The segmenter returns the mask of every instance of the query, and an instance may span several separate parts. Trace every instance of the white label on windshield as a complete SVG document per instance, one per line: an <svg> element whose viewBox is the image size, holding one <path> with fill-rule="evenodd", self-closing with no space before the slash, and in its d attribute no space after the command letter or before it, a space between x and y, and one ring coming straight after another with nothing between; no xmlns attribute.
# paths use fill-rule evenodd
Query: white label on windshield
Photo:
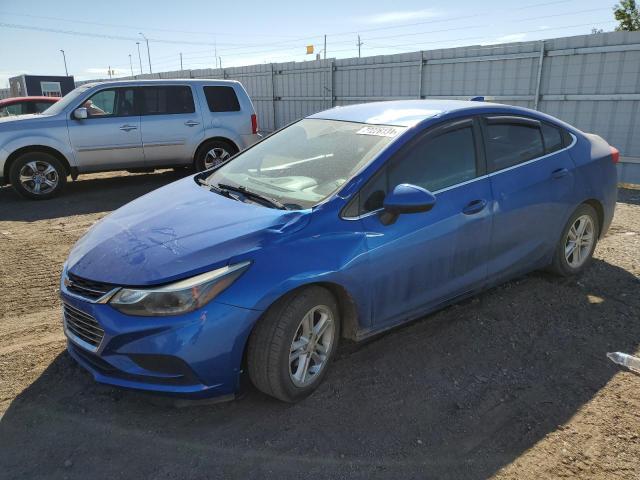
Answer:
<svg viewBox="0 0 640 480"><path fill-rule="evenodd" d="M393 137L397 136L400 131L397 127L383 126L365 126L356 132L357 134L366 135L370 135L388 137Z"/></svg>

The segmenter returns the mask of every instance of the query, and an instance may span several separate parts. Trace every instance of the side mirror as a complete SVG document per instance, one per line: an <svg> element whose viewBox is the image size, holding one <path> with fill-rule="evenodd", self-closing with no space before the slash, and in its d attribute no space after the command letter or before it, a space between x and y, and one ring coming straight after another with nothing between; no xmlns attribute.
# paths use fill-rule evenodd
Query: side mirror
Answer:
<svg viewBox="0 0 640 480"><path fill-rule="evenodd" d="M384 210L379 218L384 225L389 225L395 222L400 214L404 214L426 212L432 209L436 202L436 198L432 193L425 189L415 185L407 184L400 184L395 187L392 192L386 195L383 204Z"/></svg>
<svg viewBox="0 0 640 480"><path fill-rule="evenodd" d="M88 117L88 113L87 108L83 107L78 107L80 108L75 109L73 113L74 118L80 120L85 119Z"/></svg>

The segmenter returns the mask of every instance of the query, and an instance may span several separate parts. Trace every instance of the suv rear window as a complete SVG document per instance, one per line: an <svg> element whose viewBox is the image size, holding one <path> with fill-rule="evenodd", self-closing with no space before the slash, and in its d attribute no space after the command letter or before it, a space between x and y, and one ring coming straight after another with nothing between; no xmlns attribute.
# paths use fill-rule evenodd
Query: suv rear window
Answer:
<svg viewBox="0 0 640 480"><path fill-rule="evenodd" d="M204 92L210 112L223 112L240 111L240 105L234 89L232 87L224 86L204 86Z"/></svg>
<svg viewBox="0 0 640 480"><path fill-rule="evenodd" d="M141 90L143 109L142 107L142 115L169 114L179 114L194 113L195 109L193 97L190 86L153 86L151 87L142 87Z"/></svg>

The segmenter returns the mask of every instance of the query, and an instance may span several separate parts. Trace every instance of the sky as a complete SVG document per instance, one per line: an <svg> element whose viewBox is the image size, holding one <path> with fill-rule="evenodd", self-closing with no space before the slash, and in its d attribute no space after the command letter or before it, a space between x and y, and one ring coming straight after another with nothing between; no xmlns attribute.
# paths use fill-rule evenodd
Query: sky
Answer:
<svg viewBox="0 0 640 480"><path fill-rule="evenodd" d="M361 42L361 56L367 56L471 45L490 45L507 42L526 42L555 37L589 34L593 28L612 31L616 24L611 10L615 0L488 0L428 1L406 0L395 2L328 0L320 2L267 1L183 1L113 0L108 2L52 0L22 0L18 2L0 1L0 88L8 86L8 78L20 74L65 75L62 50L65 54L69 73L79 80L106 78L111 68L113 77L150 72L145 36L149 40L152 72L179 70L181 52L184 69L226 67L272 62L313 60L316 52L322 54L324 35L327 35L327 58L345 58L358 56L358 34ZM306 55L306 45L314 45L314 55Z"/></svg>

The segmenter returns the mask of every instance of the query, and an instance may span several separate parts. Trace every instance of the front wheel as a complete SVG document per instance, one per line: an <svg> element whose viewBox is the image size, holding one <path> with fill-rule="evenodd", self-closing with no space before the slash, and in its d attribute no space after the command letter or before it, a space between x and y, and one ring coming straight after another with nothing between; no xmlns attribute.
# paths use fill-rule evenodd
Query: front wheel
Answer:
<svg viewBox="0 0 640 480"><path fill-rule="evenodd" d="M247 359L249 376L256 387L265 393L287 402L299 401L313 392L321 382L336 351L339 342L340 322L338 306L332 294L324 288L312 285L281 300L270 308L254 329L249 340Z"/></svg>
<svg viewBox="0 0 640 480"><path fill-rule="evenodd" d="M61 162L51 154L44 152L28 152L18 157L11 165L9 174L10 182L17 193L26 198L38 200L42 200L52 198L60 192L66 183L67 172Z"/></svg>
<svg viewBox="0 0 640 480"><path fill-rule="evenodd" d="M563 231L561 239L556 249L551 269L555 273L562 276L571 276L579 274L583 272L590 262L597 243L600 228L597 214L592 206L584 204L579 206L569 220Z"/></svg>

